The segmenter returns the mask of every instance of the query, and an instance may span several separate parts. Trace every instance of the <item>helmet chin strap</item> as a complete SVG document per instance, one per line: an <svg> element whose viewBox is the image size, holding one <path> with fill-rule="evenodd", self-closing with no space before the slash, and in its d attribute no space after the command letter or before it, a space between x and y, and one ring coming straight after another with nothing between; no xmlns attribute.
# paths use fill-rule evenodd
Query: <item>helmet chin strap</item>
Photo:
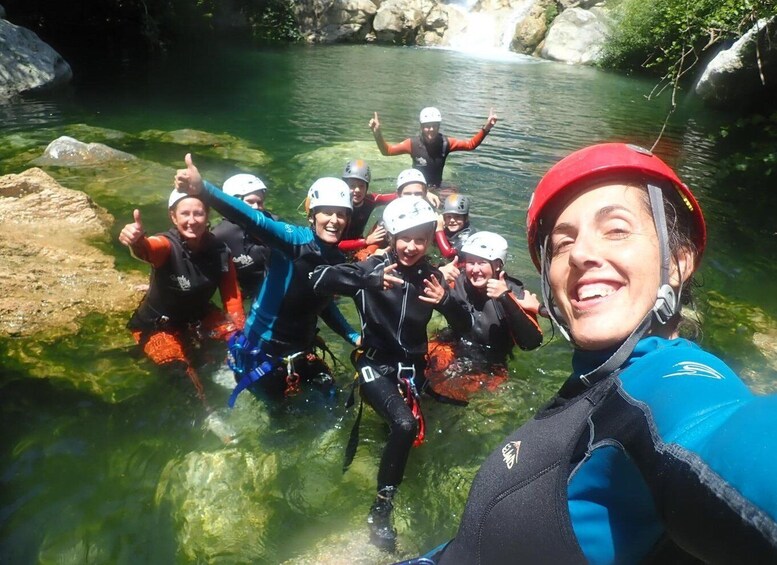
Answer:
<svg viewBox="0 0 777 565"><path fill-rule="evenodd" d="M670 254L668 242L668 233L661 189L649 183L647 188L658 240L660 259L660 282L655 303L631 333L607 360L593 370L578 377L579 381L588 388L618 370L629 357L638 343L656 323L663 326L680 310L678 295L669 283L670 265ZM577 345L553 300L549 280L550 255L549 251L550 237L546 236L540 249L541 259L541 286L543 302L546 304L550 318L565 338L576 347Z"/></svg>

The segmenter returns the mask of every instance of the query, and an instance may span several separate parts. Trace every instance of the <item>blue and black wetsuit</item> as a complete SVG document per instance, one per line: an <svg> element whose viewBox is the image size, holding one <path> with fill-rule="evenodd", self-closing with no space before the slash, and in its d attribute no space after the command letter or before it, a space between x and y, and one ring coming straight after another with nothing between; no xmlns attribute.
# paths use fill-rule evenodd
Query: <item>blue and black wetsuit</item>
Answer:
<svg viewBox="0 0 777 565"><path fill-rule="evenodd" d="M321 317L331 328L353 345L360 336L347 323L330 296L324 297L316 295L313 291L309 276L316 266L337 264L344 261L344 257L335 246L322 243L311 227L301 227L275 220L252 208L239 199L227 195L210 183L205 182L204 198L214 209L240 226L250 235L256 235L270 247L271 251L266 267L266 276L245 324L244 334L250 348L259 347L263 353L277 359L296 353L311 351L315 343L317 318ZM260 382L264 388L277 388L278 383L272 383L275 379L264 377Z"/></svg>
<svg viewBox="0 0 777 565"><path fill-rule="evenodd" d="M435 561L442 564L556 563L639 563L718 562L777 563L777 434L777 395L755 396L722 361L685 340L651 337L641 340L622 370L586 388L578 377L599 365L603 359L578 350L573 360L574 373L549 405L505 440L485 462L473 482L458 534Z"/></svg>

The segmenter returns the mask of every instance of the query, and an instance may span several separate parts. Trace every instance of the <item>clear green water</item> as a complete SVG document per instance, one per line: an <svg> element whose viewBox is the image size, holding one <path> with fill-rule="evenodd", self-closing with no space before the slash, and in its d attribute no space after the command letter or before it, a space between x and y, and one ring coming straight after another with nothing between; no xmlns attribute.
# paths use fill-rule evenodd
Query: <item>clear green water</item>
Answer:
<svg viewBox="0 0 777 565"><path fill-rule="evenodd" d="M346 160L362 156L374 166L373 191L390 191L397 172L409 165L409 158L380 158L366 123L379 110L387 140L398 141L416 132L417 111L426 104L441 107L444 133L465 138L475 132L493 106L501 121L477 152L452 155L445 177L474 198L473 223L504 233L511 245L508 268L534 290L538 281L525 250L524 217L530 191L550 164L573 149L602 140L623 140L651 146L662 126L667 102L646 101L652 82L525 58L483 59L446 51L357 46L261 50L202 46L139 69L125 61L85 74L68 93L0 106L0 173L19 172L54 138L67 133L85 141L102 141L144 159L142 166L123 170L45 168L65 186L85 191L117 218L113 236L139 205L150 231L165 230L164 204L173 174L187 148L143 133L188 128L237 138L193 149L205 176L219 182L239 168L258 173L270 184L269 207L290 221L303 221L296 209L310 183L318 176L339 175ZM165 563L392 562L366 543L365 515L372 499L379 456L386 434L381 422L366 409L359 452L350 471L341 473L342 454L354 415L341 409L344 394L331 404L311 394L271 407L245 395L226 419L239 433L239 444L225 448L203 425L202 409L187 392L136 355L124 326L127 316L89 316L79 333L64 338L1 339L0 556L1 563ZM722 152L708 138L726 118L682 102L657 149L696 191L709 218L711 249L705 259L698 305L703 316L704 345L721 355L760 391L775 390L777 371L775 232L766 203L754 203L747 188L716 184ZM518 354L511 365L512 380L496 394L481 394L466 409L426 402L428 442L412 453L396 511L403 554L435 546L454 534L472 476L487 453L549 397L565 376L571 351L559 336L539 351ZM224 405L230 392L215 382L222 352L215 350L202 372L211 402ZM108 247L122 269L142 269L115 240ZM347 361L348 349L328 333L336 356ZM336 374L343 387L350 381L350 369L340 366ZM346 313L355 322L353 307L343 302Z"/></svg>

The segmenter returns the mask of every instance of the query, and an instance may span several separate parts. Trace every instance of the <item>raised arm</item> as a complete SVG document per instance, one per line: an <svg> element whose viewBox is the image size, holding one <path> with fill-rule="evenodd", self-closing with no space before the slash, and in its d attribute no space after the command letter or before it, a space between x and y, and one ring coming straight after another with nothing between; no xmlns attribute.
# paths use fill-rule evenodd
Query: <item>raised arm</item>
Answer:
<svg viewBox="0 0 777 565"><path fill-rule="evenodd" d="M296 226L279 221L267 216L261 211L253 209L239 198L228 195L212 184L203 180L197 168L193 163L191 155L187 154L185 158L186 168L178 170L175 179L175 186L179 191L204 198L204 200L221 214L240 226L250 234L256 236L269 245L282 247L308 243L313 237L309 229Z"/></svg>
<svg viewBox="0 0 777 565"><path fill-rule="evenodd" d="M382 133L380 120L377 112L374 112L374 117L370 120L369 125L374 137L376 144L382 155L387 156L393 156L403 154L410 154L411 150L411 141L409 138L398 144L394 145L389 145L385 140Z"/></svg>
<svg viewBox="0 0 777 565"><path fill-rule="evenodd" d="M314 292L319 295L333 295L337 294L353 296L360 290L369 288L380 289L384 287L384 274L388 271L385 263L377 259L369 259L363 262L353 263L344 263L336 265L323 265L316 267L310 276L313 286Z"/></svg>
<svg viewBox="0 0 777 565"><path fill-rule="evenodd" d="M133 222L124 226L119 236L119 241L130 249L131 254L138 259L150 263L153 267L159 268L169 259L171 248L169 240L164 237L158 236L146 237L139 209L137 209L133 211Z"/></svg>
<svg viewBox="0 0 777 565"><path fill-rule="evenodd" d="M467 140L460 140L448 137L449 145L449 151L469 151L473 150L479 146L497 122L498 119L492 108L485 123L477 133L471 138Z"/></svg>

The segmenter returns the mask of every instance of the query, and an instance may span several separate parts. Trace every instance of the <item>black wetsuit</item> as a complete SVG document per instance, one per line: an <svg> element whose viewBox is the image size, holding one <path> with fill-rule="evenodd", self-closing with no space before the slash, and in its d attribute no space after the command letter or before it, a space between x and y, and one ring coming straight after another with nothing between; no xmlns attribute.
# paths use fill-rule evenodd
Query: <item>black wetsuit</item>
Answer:
<svg viewBox="0 0 777 565"><path fill-rule="evenodd" d="M433 275L447 287L441 274L424 259L410 267L398 266L395 272L405 283L383 291L383 269L398 260L390 253L385 256L372 256L363 262L317 267L311 276L315 292L323 294L340 294L353 296L362 321L362 340L361 353L356 359L361 395L390 425L391 431L381 461L378 478L378 488L397 486L401 483L409 452L417 433L417 422L397 388L398 376L415 375L415 384L419 390L423 387L427 338L426 327L434 310L441 312L456 331L465 332L471 327L472 317L448 292L440 304L432 305L420 300L424 289L423 281ZM400 365L408 368L406 374L399 375Z"/></svg>
<svg viewBox="0 0 777 565"><path fill-rule="evenodd" d="M450 340L458 342L462 347L457 349L457 355L465 350L468 356L474 356L476 361L481 361L491 364L504 364L510 355L514 345L518 345L521 349L528 350L538 347L542 343L543 335L534 315L526 313L516 300L523 299L524 289L520 281L509 276L505 278L509 291L495 299L489 298L486 294L473 287L463 271L457 278L451 292L452 296L463 304L473 315L473 324L471 330L461 335L446 331L441 337L445 338L447 333L451 333Z"/></svg>
<svg viewBox="0 0 777 565"><path fill-rule="evenodd" d="M210 299L219 287L219 282L225 274L229 272L229 249L209 233L204 236L202 248L195 253L191 251L181 237L177 229L172 228L167 232L160 234L171 242L170 259L162 266L152 269L148 292L128 323L128 328L135 330L152 331L163 327L184 328L189 324L198 323L205 317L211 305Z"/></svg>
<svg viewBox="0 0 777 565"><path fill-rule="evenodd" d="M522 563L532 564L699 563L777 563L777 482L773 476L777 463L777 395L757 396L720 360L684 339L643 338L619 371L586 386L579 377L600 365L610 353L575 351L574 372L551 403L499 444L475 477L457 535L435 562L446 565Z"/></svg>
<svg viewBox="0 0 777 565"><path fill-rule="evenodd" d="M212 231L218 240L226 244L231 251L233 263L236 269L238 280L243 296L252 299L257 295L265 276L266 265L269 260L270 248L255 236L250 236L240 226L225 217ZM260 212L277 221L275 216L265 211Z"/></svg>

